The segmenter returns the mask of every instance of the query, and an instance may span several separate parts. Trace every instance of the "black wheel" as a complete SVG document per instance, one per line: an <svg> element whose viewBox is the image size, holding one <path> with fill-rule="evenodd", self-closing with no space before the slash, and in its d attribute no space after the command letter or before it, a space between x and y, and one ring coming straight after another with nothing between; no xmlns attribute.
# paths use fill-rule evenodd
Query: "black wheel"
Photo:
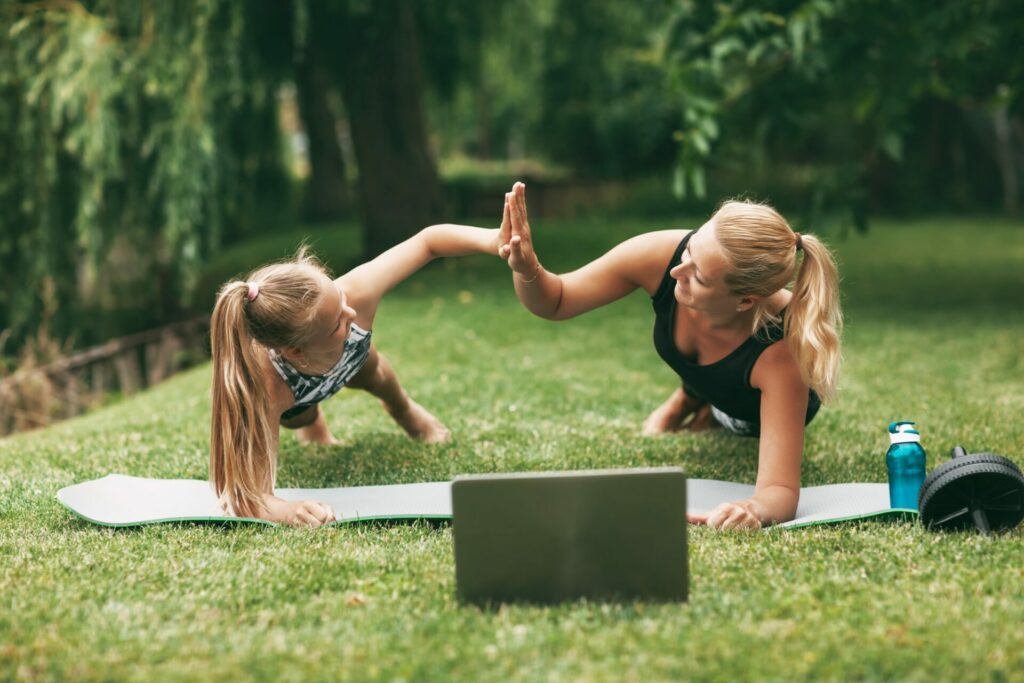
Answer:
<svg viewBox="0 0 1024 683"><path fill-rule="evenodd" d="M985 533L1013 529L1024 519L1024 477L1017 465L1002 456L986 453L968 455L959 447L954 450L954 459L939 466L926 478L919 495L919 510L922 523L932 529L955 530L976 529Z"/></svg>

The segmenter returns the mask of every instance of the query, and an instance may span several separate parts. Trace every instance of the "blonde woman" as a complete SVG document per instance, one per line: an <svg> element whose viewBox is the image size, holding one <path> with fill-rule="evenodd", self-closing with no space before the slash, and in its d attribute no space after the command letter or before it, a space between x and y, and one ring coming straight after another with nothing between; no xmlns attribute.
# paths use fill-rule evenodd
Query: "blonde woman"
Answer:
<svg viewBox="0 0 1024 683"><path fill-rule="evenodd" d="M841 315L836 264L827 247L813 235L795 233L780 214L767 205L738 201L726 201L705 224L695 230L666 230L635 236L575 272L559 275L545 271L534 251L526 212L525 185L517 183L506 197L505 218L512 227L498 253L511 266L516 294L527 309L545 319L566 320L621 298L640 287L651 296L655 313L654 344L659 354L679 376L683 385L647 418L642 429L648 434L721 426L740 435L759 437L759 462L755 493L750 499L723 504L705 516L691 516L690 521L718 528L753 528L794 518L798 502L805 428L822 404L835 396L840 359Z"/></svg>
<svg viewBox="0 0 1024 683"><path fill-rule="evenodd" d="M502 238L499 231L445 224L432 226L333 281L318 262L302 249L293 261L264 266L250 273L245 280L228 282L220 290L211 321L213 368L210 477L224 508L232 514L259 518L290 525L317 526L335 519L331 508L316 501L286 501L274 496L280 426L295 430L300 442L335 443L319 404L346 386L365 390L380 400L387 411L410 436L429 443L447 441L451 435L441 422L406 394L386 359L373 347L371 332L378 304L385 293L434 258L475 253L496 254L499 241L507 242L508 226Z"/></svg>

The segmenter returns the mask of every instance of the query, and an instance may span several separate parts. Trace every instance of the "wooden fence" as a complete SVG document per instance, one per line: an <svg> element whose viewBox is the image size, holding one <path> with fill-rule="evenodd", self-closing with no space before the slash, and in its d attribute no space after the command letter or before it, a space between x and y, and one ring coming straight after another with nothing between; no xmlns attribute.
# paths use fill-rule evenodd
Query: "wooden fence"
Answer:
<svg viewBox="0 0 1024 683"><path fill-rule="evenodd" d="M209 316L196 318L112 340L101 345L80 351L44 366L20 368L0 381L0 435L44 426L54 421L77 415L102 402L104 398L115 391L128 395L157 383L209 355Z"/></svg>

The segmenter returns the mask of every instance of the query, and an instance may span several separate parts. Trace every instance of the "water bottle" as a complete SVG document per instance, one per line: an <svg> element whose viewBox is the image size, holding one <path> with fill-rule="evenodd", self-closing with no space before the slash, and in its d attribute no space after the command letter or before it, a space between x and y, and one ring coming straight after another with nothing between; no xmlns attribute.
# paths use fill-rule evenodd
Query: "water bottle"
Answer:
<svg viewBox="0 0 1024 683"><path fill-rule="evenodd" d="M920 443L920 434L913 422L893 422L888 426L890 445L886 455L889 481L890 503L891 508L917 509L919 492L925 478L926 453Z"/></svg>

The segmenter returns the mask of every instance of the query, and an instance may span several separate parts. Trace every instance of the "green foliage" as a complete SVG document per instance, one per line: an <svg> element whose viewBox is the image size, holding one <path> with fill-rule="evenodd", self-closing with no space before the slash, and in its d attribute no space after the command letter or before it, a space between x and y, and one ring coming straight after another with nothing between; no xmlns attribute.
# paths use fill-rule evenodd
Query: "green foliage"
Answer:
<svg viewBox="0 0 1024 683"><path fill-rule="evenodd" d="M619 176L632 174L639 170L668 166L670 155L669 136L679 112L676 102L664 96L664 67L657 50L658 27L667 17L670 3L659 0L623 3L556 1L551 22L540 35L544 48L539 104L543 115L543 125L538 132L540 144L557 159L569 163L589 175Z"/></svg>
<svg viewBox="0 0 1024 683"><path fill-rule="evenodd" d="M261 66L246 29L248 6L221 0L196 0L180 3L98 1L86 3L40 3L7 5L0 21L0 54L6 66L1 73L0 148L9 162L0 183L0 328L11 329L14 346L40 324L42 278L55 278L58 306L52 332L61 339L76 334L81 342L105 337L113 325L108 308L128 309L136 318L135 329L172 317L190 294L200 261L270 205L264 198L284 196L273 85L261 76Z"/></svg>
<svg viewBox="0 0 1024 683"><path fill-rule="evenodd" d="M478 68L469 71L453 97L434 104L433 117L444 155L467 154L484 158L521 158L528 154L574 168L577 175L607 177L625 176L670 166L673 156L670 135L679 111L675 102L663 96L663 70L654 43L669 4L662 0L625 3L557 0L517 0L499 5L485 23Z"/></svg>
<svg viewBox="0 0 1024 683"><path fill-rule="evenodd" d="M838 210L860 227L865 224L870 176L905 161L908 138L921 147L929 143L917 130L934 122L936 109L946 103L962 107L1006 106L1019 115L1024 104L1024 93L1019 86L1024 65L1019 45L1024 33L1024 21L1010 2L962 0L937 4L923 0L900 2L829 0L792 1L772 4L736 0L715 3L681 2L668 26L665 48L669 62L672 91L682 106L676 186L679 195L706 193L705 170L714 165L770 167L786 161L818 165L806 186L809 221ZM947 123L939 135L961 130Z"/></svg>

